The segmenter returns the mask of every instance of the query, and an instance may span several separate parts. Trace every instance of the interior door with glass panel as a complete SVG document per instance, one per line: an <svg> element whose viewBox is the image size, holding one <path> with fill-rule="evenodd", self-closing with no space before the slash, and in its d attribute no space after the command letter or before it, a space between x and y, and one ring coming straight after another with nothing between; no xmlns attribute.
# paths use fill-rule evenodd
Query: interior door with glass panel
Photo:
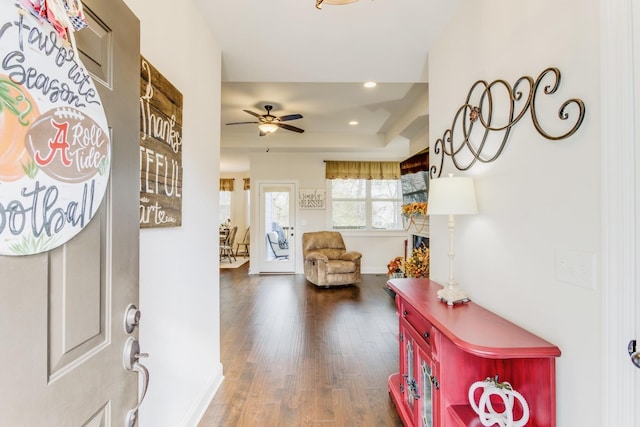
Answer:
<svg viewBox="0 0 640 427"><path fill-rule="evenodd" d="M258 230L259 254L258 273L286 273L293 274L295 270L295 260L296 256L295 243L295 231L296 183L290 182L265 183L258 183L259 195L259 223Z"/></svg>

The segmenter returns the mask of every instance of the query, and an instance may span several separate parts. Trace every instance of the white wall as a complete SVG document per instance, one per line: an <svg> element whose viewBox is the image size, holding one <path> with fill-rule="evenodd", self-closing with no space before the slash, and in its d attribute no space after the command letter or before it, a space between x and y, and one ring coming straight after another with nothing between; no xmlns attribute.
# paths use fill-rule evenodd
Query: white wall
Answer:
<svg viewBox="0 0 640 427"><path fill-rule="evenodd" d="M344 153L322 153L302 154L280 153L271 150L267 152L257 152L250 155L251 169L251 180L253 191L257 191L256 183L261 180L271 181L280 179L299 182L299 188L326 188L324 159L334 160L338 159L351 160L346 158ZM374 233L350 232L342 232L348 250L360 251L363 255L361 266L361 271L365 274L386 274L386 266L391 259L404 255L404 240L408 237L405 231L395 232ZM296 247L301 249L301 237L303 232L327 230L329 225L327 210L297 210L297 217L298 225L296 235ZM300 249L296 255L296 273L303 274L303 261ZM252 231L252 242L262 242L264 239L256 235L258 231L256 227ZM257 210L253 209L252 223L258 223ZM251 257L257 257L257 248L254 243L251 249ZM357 160L357 153L350 156L356 156L353 160ZM251 273L257 272L251 269Z"/></svg>
<svg viewBox="0 0 640 427"><path fill-rule="evenodd" d="M429 56L430 84L430 119L431 145L450 126L457 108L463 104L469 88L477 80L505 79L512 84L521 76L529 75L535 79L545 68L552 66L560 69L562 76L559 93L543 100L538 110L557 122L557 110L566 99L577 97L584 100L587 112L584 122L576 134L567 140L552 143L536 133L528 114L515 127L505 150L495 162L459 172L448 163L444 171L475 178L480 215L457 218L455 275L471 299L559 346L563 355L557 360L557 419L559 427L601 427L601 340L601 284L599 270L601 255L601 195L599 83L599 4L596 0L536 1L495 0L490 2L464 1ZM554 266L557 250L579 251L594 257L596 268L594 288L579 287L556 280ZM432 217L431 222L431 273L434 280L444 282L448 273L447 255L448 247L446 218Z"/></svg>
<svg viewBox="0 0 640 427"><path fill-rule="evenodd" d="M140 302L142 314L140 332L141 350L151 355L145 362L150 372L150 389L142 406L140 425L144 427L194 426L223 378L220 360L219 308L219 280L217 247L218 209L220 94L221 68L220 50L203 23L202 17L189 2L178 2L167 0L124 0L141 21L141 52L184 96L183 123L183 185L182 228L146 229L140 231Z"/></svg>

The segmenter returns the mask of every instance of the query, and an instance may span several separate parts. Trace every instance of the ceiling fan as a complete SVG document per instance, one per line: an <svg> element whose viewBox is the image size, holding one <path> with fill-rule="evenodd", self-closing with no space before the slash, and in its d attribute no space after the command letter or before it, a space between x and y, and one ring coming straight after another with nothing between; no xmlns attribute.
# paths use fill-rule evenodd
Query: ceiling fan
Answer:
<svg viewBox="0 0 640 427"><path fill-rule="evenodd" d="M257 124L260 132L259 134L261 137L274 132L279 128L285 129L299 133L304 133L303 129L281 122L294 120L303 118L302 114L292 114L278 117L271 114L273 107L272 105L265 105L266 114L259 114L249 110L242 110L245 112L256 117L259 121L251 121L227 123L227 125L248 124Z"/></svg>

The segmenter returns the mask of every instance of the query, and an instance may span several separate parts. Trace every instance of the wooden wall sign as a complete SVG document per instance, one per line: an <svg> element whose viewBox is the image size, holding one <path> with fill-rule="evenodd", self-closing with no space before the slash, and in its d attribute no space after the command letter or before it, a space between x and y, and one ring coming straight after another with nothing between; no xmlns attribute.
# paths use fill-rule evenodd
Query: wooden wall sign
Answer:
<svg viewBox="0 0 640 427"><path fill-rule="evenodd" d="M301 210L305 210L326 209L326 189L299 189L299 207Z"/></svg>
<svg viewBox="0 0 640 427"><path fill-rule="evenodd" d="M0 115L0 255L29 255L51 250L67 242L87 226L98 210L106 190L109 177L111 153L109 129L103 105L93 81L74 49L65 41L51 24L38 18L37 11L28 8L28 3L17 8L15 2L0 2Z"/></svg>
<svg viewBox="0 0 640 427"><path fill-rule="evenodd" d="M181 226L182 194L182 121L183 95L143 57L141 57L140 132L140 228L174 227Z"/></svg>

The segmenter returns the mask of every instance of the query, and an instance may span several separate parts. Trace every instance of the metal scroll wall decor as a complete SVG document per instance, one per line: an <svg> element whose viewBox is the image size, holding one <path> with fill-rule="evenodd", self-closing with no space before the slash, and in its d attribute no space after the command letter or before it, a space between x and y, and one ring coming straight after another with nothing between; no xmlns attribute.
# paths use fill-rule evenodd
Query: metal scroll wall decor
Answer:
<svg viewBox="0 0 640 427"><path fill-rule="evenodd" d="M550 67L543 71L535 80L529 76L520 77L512 87L505 80L496 80L490 83L483 80L476 81L469 90L465 103L457 110L451 128L446 130L441 138L435 142L431 155L430 178L436 178L441 176L445 156L450 157L457 170L468 170L477 162L488 163L497 159L501 154L508 140L512 128L529 112L535 129L545 138L552 141L564 139L574 134L582 123L585 113L584 101L576 98L572 98L563 102L558 111L559 122L551 130L541 125L537 107L544 95L552 95L558 90L561 78L560 71L556 68Z"/></svg>

